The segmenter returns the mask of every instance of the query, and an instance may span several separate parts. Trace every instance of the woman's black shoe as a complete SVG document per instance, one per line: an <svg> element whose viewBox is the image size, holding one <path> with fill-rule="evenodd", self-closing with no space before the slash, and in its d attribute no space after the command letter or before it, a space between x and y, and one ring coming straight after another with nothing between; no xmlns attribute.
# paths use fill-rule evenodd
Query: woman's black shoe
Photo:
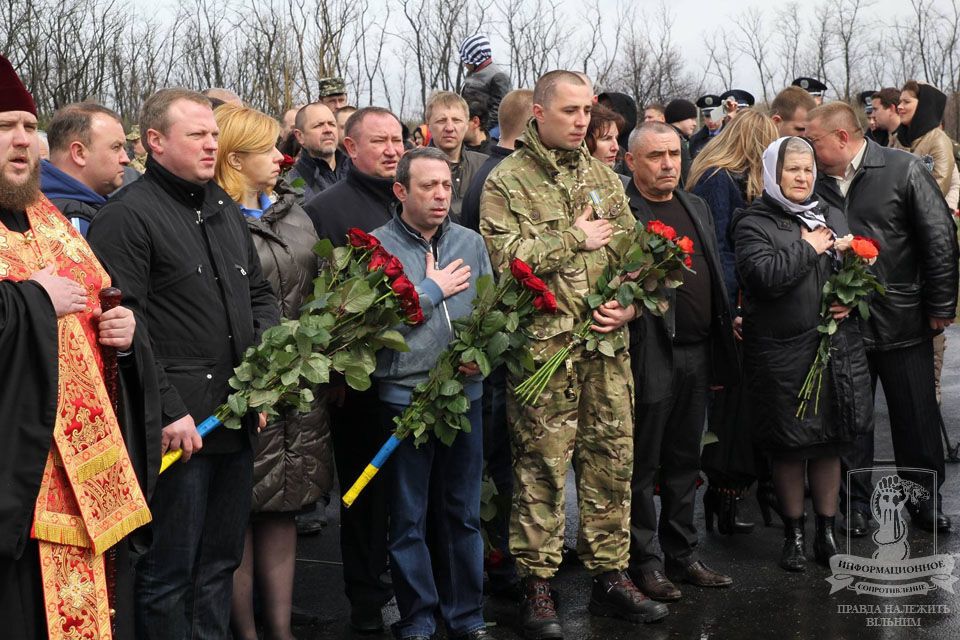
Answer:
<svg viewBox="0 0 960 640"><path fill-rule="evenodd" d="M829 561L832 556L838 553L835 537L835 516L826 516L816 515L815 519L816 527L816 533L813 547L816 561L825 566L829 566Z"/></svg>
<svg viewBox="0 0 960 640"><path fill-rule="evenodd" d="M780 566L789 572L801 572L805 570L805 548L804 529L805 519L801 518L783 518L784 528L784 542L780 562Z"/></svg>
<svg viewBox="0 0 960 640"><path fill-rule="evenodd" d="M738 520L737 507L740 492L732 489L718 488L711 484L706 490L703 499L707 532L713 532L714 526L714 517L717 517L717 528L720 534L729 535L737 533L751 533L754 528L754 524L750 522L743 522Z"/></svg>

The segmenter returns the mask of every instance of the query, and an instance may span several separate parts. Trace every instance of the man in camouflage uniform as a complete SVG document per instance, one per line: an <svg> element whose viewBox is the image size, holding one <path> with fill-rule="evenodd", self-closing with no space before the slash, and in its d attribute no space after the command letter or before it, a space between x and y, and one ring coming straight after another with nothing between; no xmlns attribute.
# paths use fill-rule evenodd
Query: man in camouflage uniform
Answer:
<svg viewBox="0 0 960 640"><path fill-rule="evenodd" d="M327 106L336 114L337 111L348 104L348 100L345 83L343 79L338 77L321 78L318 82L319 92L319 101Z"/></svg>
<svg viewBox="0 0 960 640"><path fill-rule="evenodd" d="M630 483L632 464L632 381L624 326L638 311L611 301L593 313L595 331L609 334L616 351L611 357L577 346L541 395L531 406L521 406L512 394L508 399L508 415L513 431L515 490L509 543L522 581L521 623L525 637L538 640L563 637L548 583L560 565L564 527L564 479L575 455L580 503L581 559L594 576L590 612L637 622L658 620L668 614L666 606L646 599L625 574L629 552ZM492 171L483 188L480 226L495 269L505 270L514 256L527 262L557 296L559 314L538 318L530 328L536 340L532 353L539 366L570 341L573 330L591 315L583 297L592 292L603 270L616 259L634 224L619 177L589 154L584 139L593 102L589 84L572 72L554 71L542 76L534 90L533 118L517 142L518 150ZM589 204L595 191L597 206Z"/></svg>
<svg viewBox="0 0 960 640"><path fill-rule="evenodd" d="M132 158L127 166L137 170L141 175L146 169L145 165L147 153L142 143L139 125L132 125L130 132L126 135L126 139L130 144Z"/></svg>

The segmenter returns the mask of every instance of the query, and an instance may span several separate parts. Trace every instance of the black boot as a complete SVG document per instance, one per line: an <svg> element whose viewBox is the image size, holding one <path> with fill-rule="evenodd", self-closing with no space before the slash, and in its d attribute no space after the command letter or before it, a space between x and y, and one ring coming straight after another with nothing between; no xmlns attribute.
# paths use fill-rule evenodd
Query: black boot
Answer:
<svg viewBox="0 0 960 640"><path fill-rule="evenodd" d="M815 519L816 533L813 547L816 561L825 566L829 566L829 559L838 553L835 537L835 516L826 516L816 515Z"/></svg>
<svg viewBox="0 0 960 640"><path fill-rule="evenodd" d="M727 535L752 533L755 523L741 521L738 516L737 510L740 492L734 489L719 488L713 485L708 485L703 497L706 526L708 532L713 532L713 521L715 516L718 520L717 527L719 533Z"/></svg>
<svg viewBox="0 0 960 640"><path fill-rule="evenodd" d="M650 599L640 591L625 572L617 571L609 571L594 578L591 597L588 609L593 615L617 618L636 623L642 622L646 623L659 621L668 615L669 610L666 605Z"/></svg>
<svg viewBox="0 0 960 640"><path fill-rule="evenodd" d="M779 566L790 572L801 572L805 570L805 548L804 529L805 521L803 517L794 519L784 517L784 543Z"/></svg>
<svg viewBox="0 0 960 640"><path fill-rule="evenodd" d="M529 640L563 639L562 629L557 615L548 580L531 576L523 579L521 586L523 597L520 606L520 623L523 636Z"/></svg>

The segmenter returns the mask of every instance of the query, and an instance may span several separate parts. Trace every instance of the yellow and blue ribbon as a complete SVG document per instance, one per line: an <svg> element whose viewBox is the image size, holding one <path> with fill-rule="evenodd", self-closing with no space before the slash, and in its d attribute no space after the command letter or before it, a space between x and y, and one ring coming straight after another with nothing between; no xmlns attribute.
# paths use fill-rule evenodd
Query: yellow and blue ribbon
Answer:
<svg viewBox="0 0 960 640"><path fill-rule="evenodd" d="M395 435L391 435L358 478L343 496L342 501L346 507L350 507L362 491L378 472L403 440Z"/></svg>
<svg viewBox="0 0 960 640"><path fill-rule="evenodd" d="M222 420L215 415L206 419L197 426L197 430L202 439L211 432L222 424ZM162 458L159 473L162 473L182 457L182 449L168 451Z"/></svg>

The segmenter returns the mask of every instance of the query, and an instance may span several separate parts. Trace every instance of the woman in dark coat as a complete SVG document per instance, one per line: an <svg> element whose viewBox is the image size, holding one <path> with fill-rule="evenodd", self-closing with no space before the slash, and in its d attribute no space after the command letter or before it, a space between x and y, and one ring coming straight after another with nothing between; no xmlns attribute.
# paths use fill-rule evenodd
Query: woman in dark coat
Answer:
<svg viewBox="0 0 960 640"><path fill-rule="evenodd" d="M813 149L801 138L780 138L764 151L764 193L733 219L737 271L744 295L743 324L745 382L755 411L754 437L771 458L773 478L785 526L785 540L780 565L790 571L804 570L804 471L807 467L816 520L815 557L824 565L836 551L834 524L840 485L840 455L857 434L872 429L872 396L865 350L856 320L847 318L851 308L835 306L829 310L840 325L831 342L831 357L820 393L819 410L809 409L803 419L797 417L798 394L818 349L822 287L840 264L834 241L849 232L842 213L811 200L816 174Z"/></svg>
<svg viewBox="0 0 960 640"><path fill-rule="evenodd" d="M316 392L318 399L310 413L288 416L261 429L255 453L252 511L242 562L234 577L232 627L238 640L256 640L257 636L252 599L254 575L262 596L265 638L284 640L293 638L290 627L296 544L296 515L331 489L332 469L328 415L324 398ZM312 250L318 239L312 223L292 193L275 192L282 156L275 146L279 127L275 120L253 109L227 104L214 111L220 131L215 179L244 212L265 274L274 289L283 318L298 318L300 307L313 288L312 282L318 273L318 259Z"/></svg>

